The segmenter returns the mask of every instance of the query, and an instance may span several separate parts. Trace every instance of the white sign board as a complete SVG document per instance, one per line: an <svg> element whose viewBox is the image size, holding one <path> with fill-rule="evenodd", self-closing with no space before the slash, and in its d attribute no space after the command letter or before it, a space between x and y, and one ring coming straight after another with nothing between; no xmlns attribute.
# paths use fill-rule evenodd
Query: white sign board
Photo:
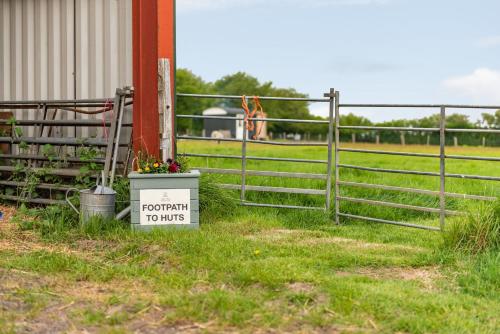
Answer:
<svg viewBox="0 0 500 334"><path fill-rule="evenodd" d="M190 193L190 189L150 189L146 190L140 190L140 225L167 225L190 224L191 220Z"/></svg>

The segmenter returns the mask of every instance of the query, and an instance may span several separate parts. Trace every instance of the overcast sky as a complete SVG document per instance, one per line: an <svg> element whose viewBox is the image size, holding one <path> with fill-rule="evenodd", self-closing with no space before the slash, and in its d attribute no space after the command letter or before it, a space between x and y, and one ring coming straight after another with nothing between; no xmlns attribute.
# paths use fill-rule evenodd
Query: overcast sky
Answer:
<svg viewBox="0 0 500 334"><path fill-rule="evenodd" d="M313 97L319 97L331 87L341 91L342 103L433 103L500 104L500 0L280 0L177 0L177 48L178 66L188 68L210 82L224 75L240 71L248 72L263 81L271 81L280 87L292 87ZM396 118L411 118L430 114L434 111L394 110L364 110L357 112L377 121ZM325 115L327 106L315 104L310 107L315 114Z"/></svg>

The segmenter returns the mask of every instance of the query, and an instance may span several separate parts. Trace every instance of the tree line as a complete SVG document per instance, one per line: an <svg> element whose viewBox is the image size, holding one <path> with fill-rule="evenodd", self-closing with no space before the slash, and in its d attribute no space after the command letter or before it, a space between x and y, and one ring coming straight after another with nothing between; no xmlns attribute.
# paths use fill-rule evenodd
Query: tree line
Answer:
<svg viewBox="0 0 500 334"><path fill-rule="evenodd" d="M213 82L208 82L187 69L178 69L176 79L177 91L181 93L231 95L295 97L304 98L309 96L291 88L276 88L272 82L261 83L258 79L244 72L239 72L225 76ZM342 130L341 141L379 142L390 143L427 144L433 145L439 143L439 134L417 131L405 132L404 137L400 131L373 131L351 130ZM373 122L367 118L349 113L341 117L341 124L347 126L372 126L393 127L434 128L439 127L439 114L432 115L418 119L400 119L383 122ZM273 118L319 120L326 119L311 114L308 102L300 101L260 101L268 117ZM204 110L215 106L224 107L241 108L241 101L237 100L187 98L179 97L177 101L176 109L177 114L194 115L201 115ZM272 122L268 124L268 132L276 135L285 133L289 134L298 133L308 138L325 138L328 131L328 125L287 123ZM495 129L500 128L500 109L493 114L483 113L481 119L476 122L471 122L468 116L455 113L446 117L446 124L448 128L470 129L475 128ZM486 134L457 133L452 136L447 136L450 143L457 141L461 144L470 145L500 145L500 139L498 135ZM177 123L177 130L181 133L201 133L203 126L203 122L199 120L179 119Z"/></svg>
<svg viewBox="0 0 500 334"><path fill-rule="evenodd" d="M226 76L214 82L207 82L187 69L178 69L176 81L177 91L181 93L211 94L224 95L271 96L305 98L309 96L298 92L292 88L277 88L270 82L261 83L258 79L248 74L241 72ZM302 101L261 101L264 110L268 117L274 118L293 119L323 120L322 117L312 115L309 110L309 103ZM176 114L201 115L204 110L214 106L237 108L241 108L241 100L224 100L185 98L177 98ZM325 134L329 131L327 126L311 126L311 124L300 124L278 123L273 122L268 125L268 131L275 133L321 133ZM177 125L177 130L182 133L191 132L201 132L203 123L195 120L179 119Z"/></svg>
<svg viewBox="0 0 500 334"><path fill-rule="evenodd" d="M407 144L438 145L440 141L439 132L417 131L386 131L376 130L372 131L352 130L343 130L341 133L341 140L346 141L373 142ZM440 114L436 114L418 119L400 119L382 122L373 122L366 118L352 114L348 114L341 117L341 124L347 126L366 126L389 127L431 128L440 128ZM473 129L477 128L486 129L500 129L500 110L497 110L494 114L482 113L480 120L476 122L471 122L469 116L457 113L451 114L446 117L446 128L453 129ZM447 134L446 139L447 145L455 145L453 144L476 146L480 145L493 146L500 146L500 136L496 134L473 133L461 132L459 133Z"/></svg>

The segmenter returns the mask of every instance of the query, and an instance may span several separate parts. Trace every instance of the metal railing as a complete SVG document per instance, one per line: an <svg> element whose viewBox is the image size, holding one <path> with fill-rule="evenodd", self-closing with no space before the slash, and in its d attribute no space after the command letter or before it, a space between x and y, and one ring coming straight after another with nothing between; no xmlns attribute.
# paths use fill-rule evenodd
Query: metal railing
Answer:
<svg viewBox="0 0 500 334"><path fill-rule="evenodd" d="M447 159L499 162L500 158L496 157L484 157L446 154L446 147L445 143L447 133L479 133L500 134L500 129L452 129L446 128L446 109L486 109L493 110L500 109L500 106L468 105L404 104L340 104L340 93L336 91L335 102L335 211L336 223L340 224L340 217L422 229L442 231L445 227L446 216L459 214L461 213L446 209L446 197L488 201L495 201L497 197L482 196L466 194L459 194L446 192L446 178L453 178L492 181L500 181L500 177L492 176L457 174L446 173L446 163ZM410 131L431 132L438 132L440 137L440 154L434 154L373 150L364 149L342 148L340 140L340 134L342 130ZM398 108L433 109L440 109L439 128L386 127L368 126L342 126L340 122L341 117L340 108ZM342 164L339 157L341 152L414 157L439 159L440 167L439 172L428 172L413 170L401 170L386 168L376 168L363 166ZM347 169L380 173L392 173L408 175L416 175L432 177L439 177L440 182L439 191L390 186L358 182L351 182L340 179L340 169ZM440 218L439 227L420 225L350 214L341 211L341 205L342 201L347 202L419 211L439 214ZM439 197L439 208L433 208L359 198L348 197L341 194L341 187L348 187L394 191L427 195Z"/></svg>
<svg viewBox="0 0 500 334"><path fill-rule="evenodd" d="M181 140L227 142L241 143L241 155L223 155L191 152L184 154L188 157L201 157L215 159L232 159L241 160L241 169L202 168L198 168L201 172L214 174L235 175L241 175L241 184L224 184L220 186L228 189L240 191L240 204L244 206L281 208L294 209L323 210L329 212L331 208L331 200L333 157L334 109L335 103L334 89L324 98L302 98L258 96L261 101L278 101L320 103L328 103L330 107L330 116L328 120L312 120L269 118L248 118L248 121L263 122L317 124L315 125L329 125L327 143L316 143L312 142L302 143L283 141L251 140L245 126L242 139L230 138L217 138L194 136L175 136ZM252 156L248 155L248 144L299 147L326 147L328 151L325 160ZM324 207L314 206L283 205L267 203L256 203L247 201L246 192L257 192L282 193L321 196L325 196L325 203ZM322 164L327 165L325 174L266 171L258 170L249 170L247 165L250 160L261 161L269 161L289 163ZM247 176L260 176L320 180L325 181L325 189L312 189L247 185ZM241 100L242 96L190 94L176 94L180 98L224 99L229 100ZM177 119L196 119L237 120L233 117L221 116L176 115Z"/></svg>

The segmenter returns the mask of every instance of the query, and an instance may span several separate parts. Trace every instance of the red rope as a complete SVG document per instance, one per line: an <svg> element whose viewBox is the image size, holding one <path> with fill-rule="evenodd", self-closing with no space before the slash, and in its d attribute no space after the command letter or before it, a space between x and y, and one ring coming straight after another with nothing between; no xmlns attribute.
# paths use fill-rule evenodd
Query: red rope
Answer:
<svg viewBox="0 0 500 334"><path fill-rule="evenodd" d="M106 124L106 112L104 112L102 113L103 129L104 135L107 141L108 137L108 130ZM111 119L113 119L113 108L108 107L108 105L111 106L111 102L110 100L106 100L106 102L104 106L104 110L109 111L110 109L111 113Z"/></svg>

